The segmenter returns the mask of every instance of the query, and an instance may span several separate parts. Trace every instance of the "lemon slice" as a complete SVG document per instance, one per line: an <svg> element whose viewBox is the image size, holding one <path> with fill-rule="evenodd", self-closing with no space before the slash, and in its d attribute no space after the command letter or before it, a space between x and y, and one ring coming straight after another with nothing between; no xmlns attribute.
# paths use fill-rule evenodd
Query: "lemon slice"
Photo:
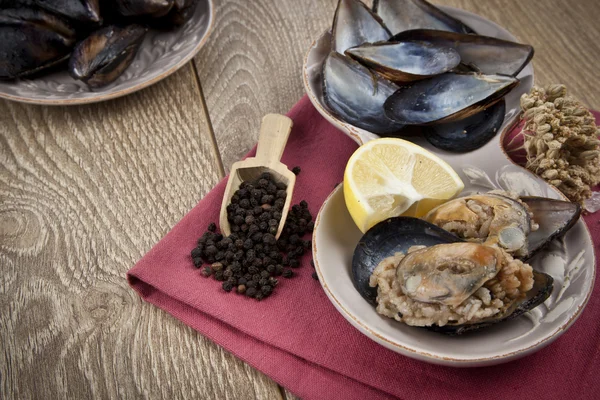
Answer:
<svg viewBox="0 0 600 400"><path fill-rule="evenodd" d="M419 217L424 215L433 208L460 193L465 186L455 171L443 160L421 147L405 140L393 138L382 138L368 142L356 150L347 163L344 176L344 193L346 205L355 223L363 233L379 222L388 218L402 215Z"/></svg>

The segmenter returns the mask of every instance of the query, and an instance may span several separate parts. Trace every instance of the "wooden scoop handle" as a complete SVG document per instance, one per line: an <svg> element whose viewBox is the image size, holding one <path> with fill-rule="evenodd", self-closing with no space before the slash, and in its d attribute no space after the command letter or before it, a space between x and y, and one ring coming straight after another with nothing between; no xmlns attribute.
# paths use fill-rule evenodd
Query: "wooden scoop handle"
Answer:
<svg viewBox="0 0 600 400"><path fill-rule="evenodd" d="M281 158L291 130L293 123L291 119L283 115L277 114L268 114L263 117L259 137L256 155L256 159L261 164L266 166L278 163Z"/></svg>

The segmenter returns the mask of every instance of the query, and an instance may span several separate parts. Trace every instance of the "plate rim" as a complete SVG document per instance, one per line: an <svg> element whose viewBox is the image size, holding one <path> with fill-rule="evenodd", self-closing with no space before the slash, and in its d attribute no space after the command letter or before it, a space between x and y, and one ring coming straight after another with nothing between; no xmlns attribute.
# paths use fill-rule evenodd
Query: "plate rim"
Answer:
<svg viewBox="0 0 600 400"><path fill-rule="evenodd" d="M193 58L204 45L210 36L214 28L215 14L215 8L212 0L206 0L209 8L209 16L208 27L202 38L193 50L171 67L159 75L149 80L140 83L132 87L120 90L109 94L85 98L59 99L34 99L27 97L16 96L2 92L0 92L0 99L8 100L26 104L53 106L64 106L90 104L101 102L125 96L148 87L164 79L177 71Z"/></svg>

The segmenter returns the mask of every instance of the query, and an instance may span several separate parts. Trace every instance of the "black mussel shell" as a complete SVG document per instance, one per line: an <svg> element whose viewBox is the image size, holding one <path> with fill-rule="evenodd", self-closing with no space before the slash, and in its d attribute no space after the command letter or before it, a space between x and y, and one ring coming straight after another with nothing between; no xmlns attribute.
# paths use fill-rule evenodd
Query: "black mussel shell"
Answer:
<svg viewBox="0 0 600 400"><path fill-rule="evenodd" d="M508 321L518 317L540 305L551 295L553 288L553 278L548 274L534 270L533 272L534 280L533 288L527 293L527 297L521 302L515 304L504 313L504 316L500 316L487 320L472 324L436 326L434 325L425 328L425 329L453 336L461 335L468 332L478 331L498 323Z"/></svg>
<svg viewBox="0 0 600 400"><path fill-rule="evenodd" d="M444 31L424 29L416 29L402 32L392 37L391 41L413 40L424 41L441 46L452 47L459 53L462 63L484 74L502 74L516 76L529 62L535 53L532 46L480 35L466 34Z"/></svg>
<svg viewBox="0 0 600 400"><path fill-rule="evenodd" d="M0 79L12 79L35 73L41 70L55 65L65 60L70 53L75 43L75 31L66 22L52 14L40 9L24 8L0 10Z"/></svg>
<svg viewBox="0 0 600 400"><path fill-rule="evenodd" d="M552 241L565 235L568 230L572 228L579 219L582 209L578 203L541 197L527 196L522 196L521 199L529 208L533 215L533 221L539 225L538 230L531 232L528 236L528 257L530 258Z"/></svg>
<svg viewBox="0 0 600 400"><path fill-rule="evenodd" d="M190 19L193 15L195 11L198 4L199 0L175 0L173 7L167 16L164 17L164 22L169 24L175 27L181 26Z"/></svg>
<svg viewBox="0 0 600 400"><path fill-rule="evenodd" d="M352 275L353 283L358 292L372 305L376 305L377 289L369 286L369 280L373 271L383 259L392 256L398 252L407 252L410 247L418 245L431 246L444 243L462 242L459 238L451 233L421 219L410 217L393 217L376 224L364 234L355 248L352 263Z"/></svg>
<svg viewBox="0 0 600 400"><path fill-rule="evenodd" d="M392 34L383 26L380 18L372 12L360 0L339 0L334 17L332 29L332 50L336 51L342 54L349 48L358 46L367 43L371 43L388 40Z"/></svg>
<svg viewBox="0 0 600 400"><path fill-rule="evenodd" d="M503 99L494 105L465 119L449 123L432 125L422 127L423 133L426 139L434 146L440 149L452 152L467 152L472 151L481 147L491 140L499 131L504 121L505 115L505 101Z"/></svg>
<svg viewBox="0 0 600 400"><path fill-rule="evenodd" d="M456 121L469 117L493 105L519 84L519 80L511 76L501 75L487 75L475 73L447 73L427 79L413 82L401 87L385 101L384 107L386 116L399 123L409 125L425 125Z"/></svg>
<svg viewBox="0 0 600 400"><path fill-rule="evenodd" d="M168 14L174 4L174 0L114 0L115 8L122 16L129 17L150 16L155 18L164 16Z"/></svg>
<svg viewBox="0 0 600 400"><path fill-rule="evenodd" d="M374 0L373 8L381 18L388 29L394 34L407 30L416 29L432 29L463 33L475 33L472 29L465 24L424 0Z"/></svg>
<svg viewBox="0 0 600 400"><path fill-rule="evenodd" d="M143 40L146 29L138 25L130 25L122 29L113 25L97 30L76 46L69 62L69 71L72 76L85 82L92 88L96 88L107 85L117 79L132 62Z"/></svg>
<svg viewBox="0 0 600 400"><path fill-rule="evenodd" d="M383 105L387 98L397 89L396 85L371 71L359 63L348 57L332 51L324 62L323 69L323 82L324 100L330 110L344 121L358 127L377 134L391 134L399 131L403 126L385 117Z"/></svg>
<svg viewBox="0 0 600 400"><path fill-rule="evenodd" d="M102 20L100 13L99 0L33 0L35 4L47 10L68 18L80 23L91 23L100 24Z"/></svg>
<svg viewBox="0 0 600 400"><path fill-rule="evenodd" d="M447 72L458 66L460 62L460 56L452 47L433 45L425 41L407 41L389 42L366 44L346 50L345 54L355 59L370 69L379 73L387 79L396 82L407 82L422 79Z"/></svg>

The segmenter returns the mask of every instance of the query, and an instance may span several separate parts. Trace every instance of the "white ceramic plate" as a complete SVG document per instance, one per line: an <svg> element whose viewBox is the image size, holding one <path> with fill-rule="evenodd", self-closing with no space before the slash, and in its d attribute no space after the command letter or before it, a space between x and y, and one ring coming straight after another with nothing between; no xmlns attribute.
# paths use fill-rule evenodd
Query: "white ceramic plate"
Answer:
<svg viewBox="0 0 600 400"><path fill-rule="evenodd" d="M355 225L346 208L341 185L325 201L317 217L313 237L313 255L317 272L325 292L338 311L356 328L373 340L390 349L410 357L434 363L463 367L493 365L525 356L549 344L568 329L581 313L592 291L595 274L595 259L592 239L583 221L579 221L562 240L554 242L531 261L533 267L551 275L555 280L553 293L544 304L516 319L484 330L459 337L452 337L408 326L377 314L374 308L361 297L354 287L351 278L351 262L354 249L362 235ZM563 198L558 191L539 178L509 161L500 146L502 133L481 148L466 154L454 154L441 151L423 140L413 140L443 158L456 170L465 184L463 195L495 189L511 190L523 195L531 195L555 198ZM306 64L305 81L312 102L327 119L360 144L378 136L336 120L315 98L316 75L321 73L317 64ZM480 33L511 40L515 39L500 27L473 14L458 10L446 8L447 12L462 20ZM507 122L503 130L509 129L511 119L517 115L521 93L529 90L532 84L532 69L529 65L522 73L524 83L506 98L507 110ZM322 37L309 52L308 61L324 54Z"/></svg>
<svg viewBox="0 0 600 400"><path fill-rule="evenodd" d="M151 85L163 79L176 71L195 56L207 39L212 28L214 8L211 0L200 0L193 17L181 27L170 31L149 30L133 62L125 72L114 82L104 87L92 90L83 83L70 77L66 68L31 79L22 79L14 81L0 81L0 98L34 104L57 105L72 105L98 102L126 95Z"/></svg>

